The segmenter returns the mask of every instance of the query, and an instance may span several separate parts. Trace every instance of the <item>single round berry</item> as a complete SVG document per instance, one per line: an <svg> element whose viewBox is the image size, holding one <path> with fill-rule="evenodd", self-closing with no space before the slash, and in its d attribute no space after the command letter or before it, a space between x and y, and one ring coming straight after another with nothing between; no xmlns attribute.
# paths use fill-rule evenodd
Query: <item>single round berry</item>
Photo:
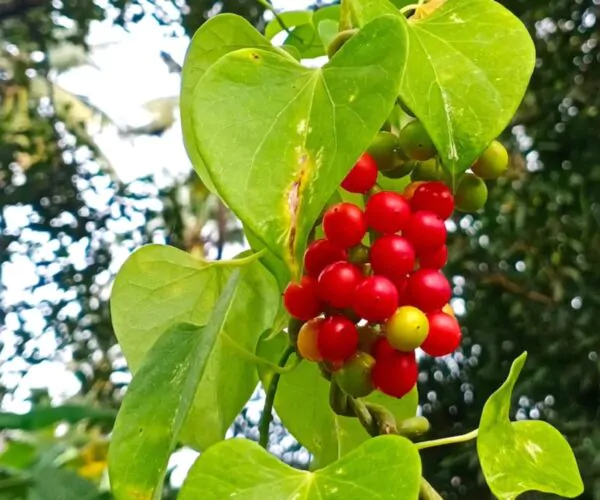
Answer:
<svg viewBox="0 0 600 500"><path fill-rule="evenodd" d="M449 218L454 210L454 198L449 188L443 183L438 181L436 182L427 182L419 186L415 191L411 201L411 206L414 211L429 211L433 212L443 219Z"/></svg>
<svg viewBox="0 0 600 500"><path fill-rule="evenodd" d="M422 269L431 269L438 270L443 268L447 262L448 254L448 250L446 245L443 245L438 248L431 251L424 252L419 255L419 267Z"/></svg>
<svg viewBox="0 0 600 500"><path fill-rule="evenodd" d="M347 29L349 30L340 31L333 39L327 47L327 54L330 59L341 49L343 45L353 37L358 31L357 29Z"/></svg>
<svg viewBox="0 0 600 500"><path fill-rule="evenodd" d="M505 147L498 141L494 140L486 149L471 168L474 173L481 178L491 180L496 179L505 173L508 167L509 159L508 153Z"/></svg>
<svg viewBox="0 0 600 500"><path fill-rule="evenodd" d="M397 289L391 281L383 276L372 276L364 279L360 285L355 289L353 300L353 309L360 317L372 323L379 323L384 321L392 315L398 306L398 296Z"/></svg>
<svg viewBox="0 0 600 500"><path fill-rule="evenodd" d="M421 345L428 333L428 323L427 316L418 308L411 306L401 306L388 320L384 326L384 333L390 344L396 349L407 352L412 351Z"/></svg>
<svg viewBox="0 0 600 500"><path fill-rule="evenodd" d="M388 340L385 336L381 335L376 340L373 344L371 349L371 353L375 359L379 359L388 355L391 355L398 351L390 344Z"/></svg>
<svg viewBox="0 0 600 500"><path fill-rule="evenodd" d="M398 138L398 143L402 151L410 158L415 160L424 161L434 157L436 153L435 147L423 125L420 121L414 120L406 125L400 132Z"/></svg>
<svg viewBox="0 0 600 500"><path fill-rule="evenodd" d="M456 209L465 212L476 212L484 207L487 200L488 194L487 186L483 180L475 175L470 173L465 173L459 181L456 189L455 198L455 203Z"/></svg>
<svg viewBox="0 0 600 500"><path fill-rule="evenodd" d="M363 280L363 276L359 268L352 264L345 262L336 262L326 267L321 273L318 280L318 296L325 302L331 306L342 309L351 307L355 291L357 287Z"/></svg>
<svg viewBox="0 0 600 500"><path fill-rule="evenodd" d="M374 344L378 339L382 337L378 331L373 327L369 325L358 326L357 328L359 336L359 341L358 350L369 353L371 352Z"/></svg>
<svg viewBox="0 0 600 500"><path fill-rule="evenodd" d="M304 271L313 276L318 277L325 267L335 262L346 260L348 256L346 251L342 248L337 246L330 241L325 239L318 239L311 243L305 251L304 260Z"/></svg>
<svg viewBox="0 0 600 500"><path fill-rule="evenodd" d="M411 179L413 182L432 181L441 181L448 185L451 185L452 176L445 170L443 168L438 159L433 158L426 161L419 162L415 161L415 165L411 173Z"/></svg>
<svg viewBox="0 0 600 500"><path fill-rule="evenodd" d="M299 283L290 283L286 288L283 295L284 303L286 309L290 315L298 319L307 321L319 315L322 310L322 304L318 297L318 292L317 281L312 277L308 276L304 276Z"/></svg>
<svg viewBox="0 0 600 500"><path fill-rule="evenodd" d="M408 224L402 234L411 242L417 253L429 251L437 248L445 244L447 233L444 221L435 213L428 211L420 211L412 214Z"/></svg>
<svg viewBox="0 0 600 500"><path fill-rule="evenodd" d="M375 360L370 354L363 352L357 352L354 356L347 360L345 364L334 375L334 379L337 384L344 392L353 397L364 397L370 394L375 389L371 379L373 368L375 364Z"/></svg>
<svg viewBox="0 0 600 500"><path fill-rule="evenodd" d="M318 349L324 360L334 363L344 361L356 353L359 338L356 326L349 320L343 316L332 316L323 321L319 333L317 340Z"/></svg>
<svg viewBox="0 0 600 500"><path fill-rule="evenodd" d="M404 198L408 201L409 201L413 198L414 193L418 187L425 183L425 181L414 181L412 182L406 186L402 194Z"/></svg>
<svg viewBox="0 0 600 500"><path fill-rule="evenodd" d="M360 208L350 203L342 202L331 207L327 210L323 218L323 228L326 238L336 245L343 248L348 248L359 244L362 240L366 232L367 228L364 214Z"/></svg>
<svg viewBox="0 0 600 500"><path fill-rule="evenodd" d="M396 160L393 168L389 170L383 171L380 173L385 177L391 179L399 179L411 174L416 164L417 163L411 160L406 160L399 157Z"/></svg>
<svg viewBox="0 0 600 500"><path fill-rule="evenodd" d="M406 292L408 283L408 276L403 276L403 277L396 279L393 281L398 293L398 306L410 305L408 299Z"/></svg>
<svg viewBox="0 0 600 500"><path fill-rule="evenodd" d="M413 246L407 238L396 235L386 235L376 239L370 250L371 265L375 274L385 276L395 281L406 277L406 275L414 270L415 264L415 251Z"/></svg>
<svg viewBox="0 0 600 500"><path fill-rule="evenodd" d="M409 353L395 352L393 354L376 359L375 366L372 372L372 378L373 384L383 393L396 398L401 398L411 391L416 386L418 375L418 368L414 352Z"/></svg>
<svg viewBox="0 0 600 500"><path fill-rule="evenodd" d="M369 250L365 245L360 244L354 247L353 247L348 250L348 255L347 260L352 263L358 265L365 264L369 262Z"/></svg>
<svg viewBox="0 0 600 500"><path fill-rule="evenodd" d="M397 136L390 132L386 131L380 131L377 135L367 150L368 154L375 160L379 171L391 170L394 166L396 158L396 151L398 148L398 140Z"/></svg>
<svg viewBox="0 0 600 500"><path fill-rule="evenodd" d="M460 327L457 320L453 317L441 311L437 311L428 314L429 326L429 332L427 337L421 346L424 352L435 357L447 355L453 353L459 346L462 338Z"/></svg>
<svg viewBox="0 0 600 500"><path fill-rule="evenodd" d="M304 323L299 332L296 343L297 353L303 358L315 362L320 362L323 358L318 349L317 342L319 331L324 319L320 318L316 318Z"/></svg>
<svg viewBox="0 0 600 500"><path fill-rule="evenodd" d="M368 192L375 184L377 179L378 171L377 165L375 161L369 154L365 153L359 159L351 170L342 182L341 186L347 191L353 193L359 193L363 194Z"/></svg>
<svg viewBox="0 0 600 500"><path fill-rule="evenodd" d="M368 227L378 232L385 234L391 234L399 231L406 227L411 215L410 207L407 201L399 194L389 191L383 191L370 197L365 208L365 217Z"/></svg>
<svg viewBox="0 0 600 500"><path fill-rule="evenodd" d="M409 278L407 288L407 295L412 305L427 313L435 310L439 310L451 299L451 290L449 282L442 273L436 270L426 269L421 269L413 273Z"/></svg>

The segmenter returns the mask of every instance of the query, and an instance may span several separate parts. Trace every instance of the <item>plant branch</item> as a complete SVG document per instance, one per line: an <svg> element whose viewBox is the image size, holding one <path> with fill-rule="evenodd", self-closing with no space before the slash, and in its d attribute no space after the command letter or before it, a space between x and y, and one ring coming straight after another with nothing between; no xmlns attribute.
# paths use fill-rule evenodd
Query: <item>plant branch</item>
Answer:
<svg viewBox="0 0 600 500"><path fill-rule="evenodd" d="M548 305L555 303L552 297L548 296L534 290L530 290L512 281L502 274L496 273L483 277L482 282L489 284L497 285L516 295L521 295L530 300Z"/></svg>
<svg viewBox="0 0 600 500"><path fill-rule="evenodd" d="M442 496L437 492L425 478L421 478L421 483L419 495L419 500L442 500Z"/></svg>
<svg viewBox="0 0 600 500"><path fill-rule="evenodd" d="M293 33L285 23L279 14L270 2L269 0L257 0L258 3L273 14L275 18L283 30L290 36L295 36Z"/></svg>
<svg viewBox="0 0 600 500"><path fill-rule="evenodd" d="M14 0L7 2L0 2L0 22L1 22L11 17L23 15L24 14L31 9L43 6L51 3L47 0Z"/></svg>
<svg viewBox="0 0 600 500"><path fill-rule="evenodd" d="M420 450L440 446L459 443L464 442L475 439L478 434L478 428L466 434L433 440L420 442L421 443L415 443L415 446Z"/></svg>
<svg viewBox="0 0 600 500"><path fill-rule="evenodd" d="M269 438L269 431L272 418L272 411L275 397L281 373L273 373L272 377L266 389L266 395L265 402L259 425L259 443L263 448L267 449ZM282 368L286 365L289 358L295 351L293 347L289 346L284 351L279 361L278 366Z"/></svg>

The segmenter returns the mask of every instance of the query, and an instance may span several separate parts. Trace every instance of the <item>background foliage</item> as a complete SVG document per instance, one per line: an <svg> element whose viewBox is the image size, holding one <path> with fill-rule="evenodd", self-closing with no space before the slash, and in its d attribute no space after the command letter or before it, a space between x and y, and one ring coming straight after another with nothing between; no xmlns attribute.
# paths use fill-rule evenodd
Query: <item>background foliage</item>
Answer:
<svg viewBox="0 0 600 500"><path fill-rule="evenodd" d="M37 278L17 297L0 287L3 403L11 403L21 377L33 366L51 359L67 364L81 382L80 396L56 418L32 426L32 416L2 415L6 451L0 457L0 498L22 498L23 491L42 488L45 480L77 485L86 491L77 498L97 498L105 463L106 438L127 381L114 375L126 371L110 325L108 291L121 254L148 242L166 242L199 255L220 255L226 242L240 240L239 227L191 175L187 183L172 182L169 188L157 189L151 177L125 184L119 180L88 132L89 117L102 114L77 96L67 95L52 83L58 73L85 61L85 40L91 21L109 18L127 28L151 15L165 28L183 27L189 35L210 15L219 11L240 13L258 27L264 26L262 6L254 1L177 1L113 0L105 3L34 0L0 0L0 242L1 279L5 285L18 263L32 262ZM448 270L453 277L456 308L466 331L462 351L442 363L422 360L419 387L422 411L432 422L432 437L464 432L476 427L485 399L501 384L512 360L524 349L530 356L515 390L516 419L546 419L564 433L574 448L586 486L585 499L600 499L600 338L593 315L599 301L600 146L597 140L600 104L600 55L597 24L600 8L593 0L534 2L501 1L525 22L536 42L538 65L524 102L503 138L513 151L510 175L494 184L487 207L481 214L456 218ZM491 498L478 471L474 443L423 452L425 474L449 498ZM255 420L243 411L233 431L255 437ZM33 412L51 404L44 394L31 394ZM72 425L57 438L54 423L67 420ZM278 448L294 449L294 443L283 437ZM161 134L161 124L138 132ZM47 472L60 467L62 475Z"/></svg>

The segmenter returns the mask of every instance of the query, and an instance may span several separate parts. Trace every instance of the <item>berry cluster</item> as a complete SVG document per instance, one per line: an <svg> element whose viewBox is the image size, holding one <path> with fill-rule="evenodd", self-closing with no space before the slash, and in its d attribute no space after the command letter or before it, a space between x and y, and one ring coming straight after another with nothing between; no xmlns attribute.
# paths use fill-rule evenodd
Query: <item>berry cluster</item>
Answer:
<svg viewBox="0 0 600 500"><path fill-rule="evenodd" d="M447 186L440 182L427 182L409 186L403 194L374 189L378 171L377 164L369 154L364 154L342 183L342 187L352 193L369 193L364 211L354 204L342 202L330 207L325 213L322 222L324 237L308 245L304 258L305 275L299 283L290 283L284 293L284 304L292 316L305 322L300 330L296 342L298 352L303 358L320 363L332 374L340 387L354 397L364 396L376 388L389 395L400 398L415 386L418 374L415 349L419 347L432 356L441 356L451 353L458 347L461 337L460 328L448 305L451 295L450 285L440 270L445 265L447 257L445 219L452 214L454 207L453 195ZM368 249L363 244L367 232L371 232L371 245Z"/></svg>

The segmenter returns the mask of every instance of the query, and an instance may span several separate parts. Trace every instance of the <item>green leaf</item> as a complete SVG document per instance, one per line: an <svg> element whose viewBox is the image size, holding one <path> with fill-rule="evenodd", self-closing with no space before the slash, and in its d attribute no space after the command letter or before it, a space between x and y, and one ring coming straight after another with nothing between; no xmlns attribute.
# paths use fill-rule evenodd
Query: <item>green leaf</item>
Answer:
<svg viewBox="0 0 600 500"><path fill-rule="evenodd" d="M570 498L578 496L583 492L583 485L573 453L568 443L560 432L546 422L538 421L521 421L510 423L509 414L512 391L526 359L525 352L512 364L509 376L503 384L486 402L482 413L477 441L477 450L484 475L492 492L501 500L512 500L525 491L536 490Z"/></svg>
<svg viewBox="0 0 600 500"><path fill-rule="evenodd" d="M221 14L210 19L200 27L193 37L187 52L182 70L182 74L180 98L180 108L183 138L187 153L195 169L202 181L211 191L215 191L209 172L206 168L198 150L192 126L192 120L191 111L193 92L197 84L209 68L219 59L227 53L243 48L258 47L268 51L279 52L271 43L258 33L252 25L242 17L231 14Z"/></svg>
<svg viewBox="0 0 600 500"><path fill-rule="evenodd" d="M337 21L326 19L318 24L317 30L322 44L325 50L327 49L338 33L339 28L339 24Z"/></svg>
<svg viewBox="0 0 600 500"><path fill-rule="evenodd" d="M265 36L268 40L272 40L275 36L286 28L289 29L311 23L313 15L313 11L307 10L303 10L301 11L288 11L278 14L278 18L274 19L268 23L265 29ZM280 20L285 24L285 28L280 24Z"/></svg>
<svg viewBox="0 0 600 500"><path fill-rule="evenodd" d="M238 50L224 56L208 70L196 87L193 99L192 117L197 144L219 194L242 221L273 253L287 264L294 274L299 273L301 259L311 227L326 203L361 153L365 150L392 108L399 84L403 57L396 47L405 47L404 24L398 17L387 16L373 21L348 42L324 68L305 68L296 62L273 53L257 49Z"/></svg>
<svg viewBox="0 0 600 500"><path fill-rule="evenodd" d="M109 450L109 470L112 491L117 498L129 498L155 500L162 498L162 486L169 458L176 444L186 418L191 408L198 385L206 369L219 335L223 329L236 292L241 273L238 269L231 277L217 304L209 323L204 327L183 323L171 326L150 349L128 389L117 418Z"/></svg>
<svg viewBox="0 0 600 500"><path fill-rule="evenodd" d="M216 341L205 372L198 387L189 417L182 434L182 440L195 448L204 449L223 438L226 431L254 390L257 380L255 365L243 356L245 351L254 352L260 335L273 325L281 301L278 288L273 278L256 259L256 256L230 261L208 262L194 258L186 253L168 246L149 245L133 253L123 266L116 278L111 299L113 326L130 368L136 373L145 355L163 332L178 323L191 323L199 326L207 323L228 279L236 269L240 270L240 276L232 306L229 311L225 324Z"/></svg>
<svg viewBox="0 0 600 500"><path fill-rule="evenodd" d="M34 445L26 442L18 441L8 441L3 444L3 450L0 456L0 467L12 469L26 469L34 463L38 457L38 451Z"/></svg>
<svg viewBox="0 0 600 500"><path fill-rule="evenodd" d="M312 453L317 466L323 466L333 462L345 455L370 437L356 418L339 416L332 411L329 404L329 382L323 378L317 364L304 361L294 371L281 375L274 405L275 409L283 424L296 439ZM395 399L378 392L373 393L365 400L386 406L399 420L415 417L418 403L418 395L416 389L401 399ZM276 361L287 343L287 336L283 334L272 339L259 342L257 355ZM269 372L261 369L261 377L264 381Z"/></svg>
<svg viewBox="0 0 600 500"><path fill-rule="evenodd" d="M32 431L45 428L56 423L63 422L74 424L87 419L98 422L98 421L112 423L117 415L115 411L84 406L72 405L64 405L56 407L38 407L27 413L23 414L18 414L6 412L0 413L0 428L5 429L19 429Z"/></svg>
<svg viewBox="0 0 600 500"><path fill-rule="evenodd" d="M33 485L28 493L27 500L96 500L100 498L100 493L97 487L92 483L80 477L75 473L69 470L58 468L54 466L44 466L35 468L32 472Z"/></svg>
<svg viewBox="0 0 600 500"><path fill-rule="evenodd" d="M422 122L436 146L446 169L454 173L461 173L468 169L489 143L501 133L513 116L523 97L535 64L535 48L527 30L520 20L504 7L493 0L448 0L429 16L406 22L410 49L403 73L400 95L403 100ZM376 17L398 9L385 0L351 0L348 7L359 24L363 24Z"/></svg>
<svg viewBox="0 0 600 500"><path fill-rule="evenodd" d="M417 499L421 475L421 459L413 444L404 438L397 436L382 436L370 440L345 457L325 468L314 472L308 472L295 469L283 463L253 442L241 439L235 439L218 444L199 457L191 469L179 496L179 500L206 500L239 497L245 500L258 499L281 500L292 499L296 500L380 498Z"/></svg>

